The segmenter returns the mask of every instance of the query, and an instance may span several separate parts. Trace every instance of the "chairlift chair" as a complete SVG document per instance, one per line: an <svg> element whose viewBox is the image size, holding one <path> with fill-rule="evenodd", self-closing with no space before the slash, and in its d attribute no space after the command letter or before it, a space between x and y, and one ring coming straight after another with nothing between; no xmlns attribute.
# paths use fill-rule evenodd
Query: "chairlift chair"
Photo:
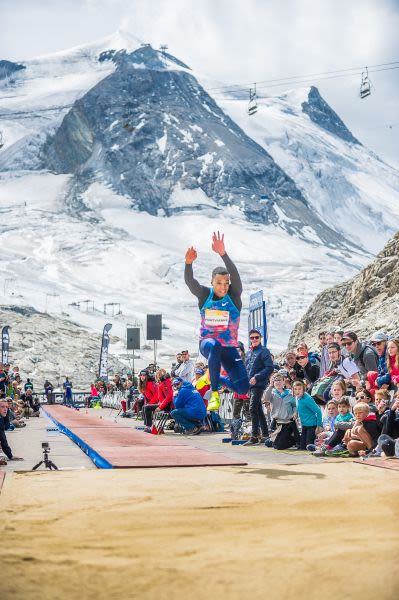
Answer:
<svg viewBox="0 0 399 600"><path fill-rule="evenodd" d="M249 116L250 116L254 115L257 111L258 109L256 91L256 83L254 87L254 89L250 88L249 93L249 102L247 111Z"/></svg>
<svg viewBox="0 0 399 600"><path fill-rule="evenodd" d="M368 69L366 66L366 71L362 73L362 78L360 88L360 98L363 99L370 95L371 95L371 83L368 76Z"/></svg>

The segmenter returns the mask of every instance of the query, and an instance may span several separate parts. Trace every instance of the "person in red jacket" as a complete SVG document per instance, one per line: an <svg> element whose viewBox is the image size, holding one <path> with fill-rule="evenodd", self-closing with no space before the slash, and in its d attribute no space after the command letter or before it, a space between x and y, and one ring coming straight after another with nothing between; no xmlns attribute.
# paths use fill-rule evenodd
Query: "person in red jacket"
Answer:
<svg viewBox="0 0 399 600"><path fill-rule="evenodd" d="M151 378L146 368L140 372L139 377L138 388L141 397L139 397L137 409L136 413L143 408L143 406L154 404L156 405L158 400L158 393L156 384L152 376Z"/></svg>
<svg viewBox="0 0 399 600"><path fill-rule="evenodd" d="M165 369L159 369L156 373L156 377L158 397L158 405L155 410L157 412L161 411L165 411L170 412L173 408L173 392L171 378Z"/></svg>
<svg viewBox="0 0 399 600"><path fill-rule="evenodd" d="M387 348L388 356L388 371L391 377L391 381L394 386L399 386L399 339L388 340Z"/></svg>

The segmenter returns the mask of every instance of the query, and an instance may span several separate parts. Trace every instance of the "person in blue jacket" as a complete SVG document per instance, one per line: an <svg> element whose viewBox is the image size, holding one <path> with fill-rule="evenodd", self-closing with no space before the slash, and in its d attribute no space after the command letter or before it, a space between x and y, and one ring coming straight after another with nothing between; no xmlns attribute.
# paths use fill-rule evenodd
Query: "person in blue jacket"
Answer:
<svg viewBox="0 0 399 600"><path fill-rule="evenodd" d="M315 401L306 391L306 383L301 380L294 380L292 387L292 393L296 400L298 414L301 424L300 446L300 450L306 450L306 445L314 444L316 436L316 434L322 432L322 413L320 408Z"/></svg>
<svg viewBox="0 0 399 600"><path fill-rule="evenodd" d="M273 360L269 350L262 346L260 333L256 328L249 331L249 338L251 345L246 355L245 364L249 378L250 390L250 404L249 408L251 416L252 426L251 438L244 445L252 446L265 441L268 437L268 427L262 404L262 399L263 393L269 382L270 376L274 369ZM261 437L258 436L261 430Z"/></svg>
<svg viewBox="0 0 399 600"><path fill-rule="evenodd" d="M172 382L173 389L176 393L174 400L175 409L171 411L171 415L175 422L183 428L185 434L199 435L203 428L203 422L206 415L206 407L202 397L196 389L191 383L183 381L181 377L176 377Z"/></svg>

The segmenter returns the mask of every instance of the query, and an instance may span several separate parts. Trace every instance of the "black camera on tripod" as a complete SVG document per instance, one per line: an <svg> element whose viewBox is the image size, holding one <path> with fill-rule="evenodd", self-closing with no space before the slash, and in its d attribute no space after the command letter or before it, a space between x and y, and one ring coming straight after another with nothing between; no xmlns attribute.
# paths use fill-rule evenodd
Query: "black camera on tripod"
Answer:
<svg viewBox="0 0 399 600"><path fill-rule="evenodd" d="M32 470L36 470L37 469L43 464L47 469L52 470L58 470L58 468L49 458L50 447L48 442L42 442L41 444L43 452L43 459L32 468Z"/></svg>

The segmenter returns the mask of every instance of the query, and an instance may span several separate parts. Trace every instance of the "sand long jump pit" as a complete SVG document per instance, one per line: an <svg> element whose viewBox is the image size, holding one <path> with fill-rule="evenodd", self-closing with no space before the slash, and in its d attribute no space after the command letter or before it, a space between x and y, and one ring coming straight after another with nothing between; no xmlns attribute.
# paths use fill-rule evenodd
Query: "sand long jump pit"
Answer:
<svg viewBox="0 0 399 600"><path fill-rule="evenodd" d="M373 600L395 600L399 599L398 496L399 473L351 462L323 463L308 465L254 465L247 467L216 467L40 472L7 474L0 498L1 517L0 544L1 568L0 596L2 600L82 600L179 599L266 598L274 600L330 598Z"/></svg>

